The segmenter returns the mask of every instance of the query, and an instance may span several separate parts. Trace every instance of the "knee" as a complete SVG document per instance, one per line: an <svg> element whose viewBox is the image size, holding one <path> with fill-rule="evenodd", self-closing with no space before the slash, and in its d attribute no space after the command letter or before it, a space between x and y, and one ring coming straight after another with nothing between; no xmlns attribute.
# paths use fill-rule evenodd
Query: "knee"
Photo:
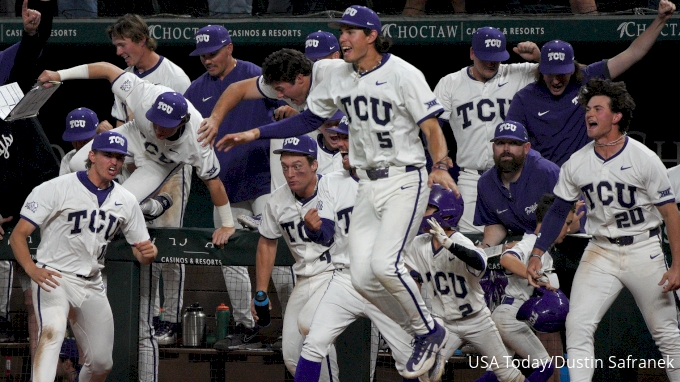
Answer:
<svg viewBox="0 0 680 382"><path fill-rule="evenodd" d="M91 362L90 368L93 376L101 377L105 377L111 372L113 364L112 357L108 356L101 359L96 359ZM103 381L106 378L102 378Z"/></svg>

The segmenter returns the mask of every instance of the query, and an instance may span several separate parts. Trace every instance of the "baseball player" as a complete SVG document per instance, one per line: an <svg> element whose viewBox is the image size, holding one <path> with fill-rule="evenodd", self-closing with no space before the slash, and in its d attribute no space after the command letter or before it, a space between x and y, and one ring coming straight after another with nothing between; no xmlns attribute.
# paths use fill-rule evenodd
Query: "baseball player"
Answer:
<svg viewBox="0 0 680 382"><path fill-rule="evenodd" d="M340 109L347 116L350 128L350 163L357 168L360 181L349 238L352 284L364 297L415 337L414 350L402 374L408 378L415 378L426 373L434 365L436 353L446 344L447 331L432 319L413 280L403 265L402 250L414 237L427 202L428 184L439 183L451 189L457 189L447 170L451 161L446 156L446 143L436 118L443 110L420 71L403 60L386 52L390 44L381 33L379 16L371 9L361 6L350 6L336 26L341 28L340 42L345 63L336 67L311 92L307 98L308 109L300 114L257 129L225 136L217 145L222 147L249 142L259 138L277 138L309 132ZM425 154L419 131L424 133L435 164L428 178L425 167Z"/></svg>
<svg viewBox="0 0 680 382"><path fill-rule="evenodd" d="M417 236L405 250L405 260L415 277L420 280L431 300L432 312L443 324L449 334L449 341L439 356L438 361L428 374L422 376L421 381L427 379L434 381L440 380L444 362L466 341L470 342L481 355L498 362L490 362L491 368L500 381L525 381L523 375L508 360L508 354L484 299L484 293L479 281L486 270L487 258L483 250L475 247L471 240L464 236L455 229L463 212L464 204L460 197L456 197L453 192L435 183L432 188L427 208L420 226L421 230L430 233ZM534 381L548 379L541 379L544 375L540 370L527 380Z"/></svg>
<svg viewBox="0 0 680 382"><path fill-rule="evenodd" d="M559 167L543 157L536 151L531 149L526 129L519 123L509 120L498 124L491 142L493 153L494 166L480 177L477 184L477 201L474 214L474 224L485 228L481 248L495 246L504 240L509 231L517 234L532 233L536 227L536 210L539 200L543 194L551 192L559 177Z"/></svg>
<svg viewBox="0 0 680 382"><path fill-rule="evenodd" d="M316 160L317 148L316 142L308 135L284 139L283 148L275 152L281 155L280 163L288 184L274 191L266 204L259 230L261 236L258 243L256 259L256 291L267 291L275 260L278 238L283 237L297 262L293 267L297 281L288 301L288 305L283 318L282 340L284 364L294 376L304 337L299 331L298 322L310 322L329 281L333 275L335 252L335 247L329 244L317 244L310 239L311 234L304 221L305 216L313 209L319 209L317 187L320 176L315 173L318 165ZM338 372L334 347L329 350L328 362L323 362L322 381L337 380ZM252 303L251 310L255 320L259 319Z"/></svg>
<svg viewBox="0 0 680 382"><path fill-rule="evenodd" d="M260 75L262 69L250 62L236 59L232 54L234 49L229 33L224 27L217 25L209 25L196 31L196 49L189 54L199 57L207 71L193 81L185 93L185 97L193 104L202 115L209 115L223 91L231 84L238 81ZM261 141L252 145L244 146L230 152L216 152L221 167L220 178L230 198L232 216L261 216L270 194L270 177L269 142ZM231 303L231 311L237 327L227 338L216 343L215 348L223 350L233 348L256 339L255 323L250 312L250 300L253 293L247 267L243 266L223 266L222 270ZM231 132L238 132L272 120L273 109L277 104L267 99L240 102L221 123L218 137ZM215 224L219 224L219 216L215 212ZM236 228L243 228L240 224L236 223Z"/></svg>
<svg viewBox="0 0 680 382"><path fill-rule="evenodd" d="M476 30L472 37L472 45L470 49L470 58L474 64L442 77L433 91L445 110L439 118L444 129L451 128L456 142L456 163L460 168L457 184L466 204L459 228L462 232L473 233L482 233L483 227L473 223L477 196L477 183L482 173L493 166L493 153L488 143L493 137L496 126L505 120L511 100L517 91L534 81L537 64L529 63L503 64L510 56L506 49L506 36L494 27L484 27ZM537 61L540 57L538 46L532 42L521 42L513 51L528 61Z"/></svg>
<svg viewBox="0 0 680 382"><path fill-rule="evenodd" d="M127 66L125 70L149 82L166 86L182 95L190 85L190 79L180 67L156 52L158 43L149 33L148 25L139 15L126 14L107 27L107 34L116 48L116 54L125 60ZM141 293L140 308L141 315L145 318L152 315L150 319L154 326L154 339L144 340L143 349L155 349L155 344L148 343L157 340L159 345L170 345L175 343L181 320L181 314L185 276L184 264L154 263L149 270L144 266L141 271L143 289ZM158 192L159 196L168 196L174 202L161 216L147 223L149 227L182 227L185 210L190 192L192 169L190 165L185 165L164 184ZM122 98L115 96L111 114L116 120L117 127L135 118L134 114ZM160 306L159 281L163 276L164 314L164 321L159 321ZM140 359L141 370L140 375L149 375L149 369L158 361L144 360ZM152 376L140 378L143 380L156 380L157 371ZM145 290L150 285L149 296ZM143 338L149 333L145 328ZM142 355L151 351L143 350Z"/></svg>
<svg viewBox="0 0 680 382"><path fill-rule="evenodd" d="M592 78L579 93L579 102L584 106L588 137L593 140L577 152L562 166L559 179L554 191L556 200L543 221L540 237L532 250L527 270L529 280L535 287L544 253L559 234L569 210L580 194L584 196L587 209L586 231L592 238L586 248L574 278L570 296L571 301L566 323L566 343L570 361L581 367L569 367L571 381L591 381L594 370L594 333L599 322L624 286L631 292L661 353L668 361L666 371L670 381L680 381L680 335L673 291L680 287L680 216L665 168L658 156L642 144L626 136L630 124L635 103L622 82ZM668 269L661 247L660 224L666 222L673 262Z"/></svg>
<svg viewBox="0 0 680 382"><path fill-rule="evenodd" d="M328 129L338 135L339 145L343 160L343 170L326 174L319 180L318 191L318 208L310 209L305 216L305 223L310 239L319 244L333 243L335 247L335 254L332 261L335 266L334 275L326 289L312 320L308 321L309 317L299 317L298 322L302 333L306 335L296 370L295 381L319 381L321 366L330 346L346 327L359 317L368 317L383 335L390 347L398 370L402 371L411 351L410 341L412 337L362 296L352 286L349 271L349 258L347 252L348 233L359 180L355 170L350 167L348 152L348 130L347 121L345 117L338 127Z"/></svg>
<svg viewBox="0 0 680 382"><path fill-rule="evenodd" d="M310 33L305 40L305 56L313 62L323 59L337 59L341 58L340 45L335 35L329 32L319 30L319 31Z"/></svg>
<svg viewBox="0 0 680 382"><path fill-rule="evenodd" d="M27 198L21 213L21 218L9 240L16 259L32 280L32 292L40 328L40 336L32 371L34 381L53 381L68 318L75 336L82 347L85 361L80 373L83 381L104 381L112 366L113 332L113 318L101 277L101 271L107 245L120 228L132 248L132 252L141 264L150 264L156 258L157 250L150 239L139 204L131 193L112 181L120 171L127 153L127 139L116 132L106 132L95 137L88 155L87 170L53 179L35 188ZM31 258L26 238L38 227L41 232L41 240L36 254L37 264Z"/></svg>
<svg viewBox="0 0 680 382"><path fill-rule="evenodd" d="M540 152L542 156L561 167L571 155L589 142L591 138L586 135L585 113L578 101L578 90L591 78L603 78L615 79L647 54L675 10L675 4L666 0L660 0L657 17L631 44L627 49L610 59L583 66L576 62L572 46L564 41L556 40L545 43L541 49L541 60L535 82L518 92L512 100L506 118L521 123L527 128L533 148Z"/></svg>
<svg viewBox="0 0 680 382"><path fill-rule="evenodd" d="M546 194L539 200L536 210L537 226L534 233L525 233L521 241L515 243L513 247L504 251L500 259L500 263L503 267L508 278L508 282L500 305L493 310L492 317L510 356L518 355L523 358L531 361L538 360L545 369L547 378L553 374L554 368L550 355L536 335L526 322L519 321L516 317L519 309L534 293L534 287L526 283L526 264L528 263L531 250L535 244L542 220L555 198L553 194ZM539 284L553 288L560 288L559 281L556 274L551 272L553 268L551 255L545 252L541 272L548 279ZM576 208L570 211L566 221L555 243L561 243L572 228L572 222L578 222L580 217L575 214ZM578 215L584 215L583 211Z"/></svg>

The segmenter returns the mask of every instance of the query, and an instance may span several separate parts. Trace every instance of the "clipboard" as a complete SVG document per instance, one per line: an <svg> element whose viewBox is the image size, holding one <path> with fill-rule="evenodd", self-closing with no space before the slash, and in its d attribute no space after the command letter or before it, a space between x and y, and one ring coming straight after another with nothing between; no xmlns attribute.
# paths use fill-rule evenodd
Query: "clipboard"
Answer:
<svg viewBox="0 0 680 382"><path fill-rule="evenodd" d="M41 85L36 84L32 88L25 96L16 82L6 85L0 87L0 117L8 122L37 116L40 109L45 103L60 86L61 82L53 81L53 86L46 88Z"/></svg>

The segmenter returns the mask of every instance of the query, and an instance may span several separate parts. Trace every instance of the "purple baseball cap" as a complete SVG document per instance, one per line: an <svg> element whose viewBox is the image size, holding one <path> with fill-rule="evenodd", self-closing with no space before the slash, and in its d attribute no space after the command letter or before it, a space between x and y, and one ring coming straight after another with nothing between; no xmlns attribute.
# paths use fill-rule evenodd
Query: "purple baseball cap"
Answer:
<svg viewBox="0 0 680 382"><path fill-rule="evenodd" d="M343 116L338 125L339 126L331 127L333 128L328 128L327 131L331 131L340 134L349 135L349 131L348 120L346 116Z"/></svg>
<svg viewBox="0 0 680 382"><path fill-rule="evenodd" d="M327 56L340 50L338 39L331 33L323 31L318 31L310 34L306 37L305 46L305 56L311 59L319 59Z"/></svg>
<svg viewBox="0 0 680 382"><path fill-rule="evenodd" d="M541 49L541 60L539 66L540 73L550 75L556 75L573 73L575 70L574 60L575 62L573 47L569 43L559 40L554 40L544 44Z"/></svg>
<svg viewBox="0 0 680 382"><path fill-rule="evenodd" d="M495 130L494 137L490 142L493 142L497 140L504 139L525 142L525 143L529 141L527 132L525 128L521 123L507 120L497 125Z"/></svg>
<svg viewBox="0 0 680 382"><path fill-rule="evenodd" d="M475 57L483 61L500 62L508 60L510 56L506 49L506 36L499 30L492 27L483 27L476 30L472 37L472 49L473 47Z"/></svg>
<svg viewBox="0 0 680 382"><path fill-rule="evenodd" d="M341 21L328 23L329 27L334 28L339 28L343 25L350 25L371 30L375 30L381 33L381 21L377 14L371 9L367 7L358 5L352 5L346 9L342 16Z"/></svg>
<svg viewBox="0 0 680 382"><path fill-rule="evenodd" d="M128 146L126 138L121 134L114 131L105 131L95 136L92 143L92 150L122 154L127 156L131 156L127 151Z"/></svg>
<svg viewBox="0 0 680 382"><path fill-rule="evenodd" d="M157 124L162 127L167 128L175 128L183 121L188 111L188 107L186 99L181 94L174 92L167 92L159 95L151 108L146 113L146 118L150 121Z"/></svg>
<svg viewBox="0 0 680 382"><path fill-rule="evenodd" d="M62 136L62 139L69 142L87 140L91 139L95 135L97 126L99 122L96 113L87 108L77 108L69 113L66 118L65 130Z"/></svg>
<svg viewBox="0 0 680 382"><path fill-rule="evenodd" d="M208 25L198 30L195 35L196 49L189 54L191 56L197 56L212 53L227 45L232 43L228 30L219 25Z"/></svg>
<svg viewBox="0 0 680 382"><path fill-rule="evenodd" d="M311 156L317 158L318 145L314 139L307 135L304 135L296 137L285 138L281 149L274 150L273 153L280 154L286 152L293 153L297 153Z"/></svg>

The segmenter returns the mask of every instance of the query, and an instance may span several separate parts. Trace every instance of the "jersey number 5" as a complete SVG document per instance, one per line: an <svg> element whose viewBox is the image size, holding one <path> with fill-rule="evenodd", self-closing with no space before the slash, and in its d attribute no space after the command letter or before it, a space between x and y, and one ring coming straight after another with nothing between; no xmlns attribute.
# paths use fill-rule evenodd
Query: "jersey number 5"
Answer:
<svg viewBox="0 0 680 382"><path fill-rule="evenodd" d="M392 148L393 146L391 139L389 135L389 132L376 132L378 140L380 143L379 147L382 148Z"/></svg>

